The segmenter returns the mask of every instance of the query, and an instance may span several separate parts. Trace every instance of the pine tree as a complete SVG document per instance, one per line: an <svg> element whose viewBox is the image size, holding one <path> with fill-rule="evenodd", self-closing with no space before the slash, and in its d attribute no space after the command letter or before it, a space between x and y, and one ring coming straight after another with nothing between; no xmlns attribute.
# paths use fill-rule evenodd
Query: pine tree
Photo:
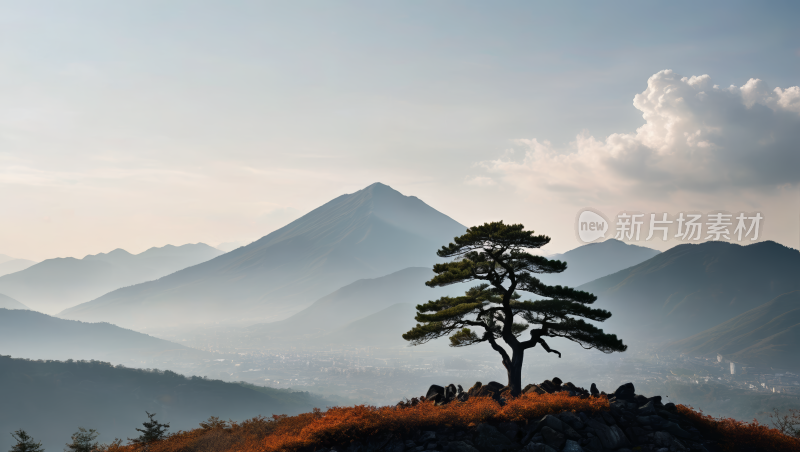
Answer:
<svg viewBox="0 0 800 452"><path fill-rule="evenodd" d="M530 254L526 249L538 249L550 242L550 238L543 235L534 236L532 231L525 231L522 224L507 225L500 221L469 228L467 232L437 252L439 257L456 258L451 262L434 265L433 269L436 274L426 285L436 287L471 281L487 281L470 289L461 297L445 297L417 306L416 326L402 336L413 345L419 345L440 337L449 336L451 346L458 347L487 342L500 354L508 376L508 385L513 396L521 393L521 372L525 350L540 345L545 351L561 356L560 352L551 348L544 338L564 338L580 344L585 349L595 348L605 353L626 351L627 347L616 335L607 333L582 319L601 322L612 316L608 311L588 307L597 300L593 294L566 287L545 285L533 274L560 273L567 269L566 263ZM533 293L539 299L522 301L518 291ZM530 338L526 340L519 337L530 328ZM500 344L499 339L505 343L511 354Z"/></svg>
<svg viewBox="0 0 800 452"><path fill-rule="evenodd" d="M99 434L93 429L86 430L85 428L79 426L79 431L73 434L71 438L73 442L66 444L65 452L91 452L98 449L98 442L93 442Z"/></svg>
<svg viewBox="0 0 800 452"><path fill-rule="evenodd" d="M128 438L130 442L137 445L146 446L155 441L161 440L167 436L166 431L169 427L169 423L163 424L154 419L155 413L146 412L149 421L143 422L144 429L136 428L136 430L142 433L138 438L132 439Z"/></svg>
<svg viewBox="0 0 800 452"><path fill-rule="evenodd" d="M33 438L28 435L24 430L21 429L11 433L12 437L18 442L10 450L10 452L44 452L44 450L41 446L41 442L34 442Z"/></svg>

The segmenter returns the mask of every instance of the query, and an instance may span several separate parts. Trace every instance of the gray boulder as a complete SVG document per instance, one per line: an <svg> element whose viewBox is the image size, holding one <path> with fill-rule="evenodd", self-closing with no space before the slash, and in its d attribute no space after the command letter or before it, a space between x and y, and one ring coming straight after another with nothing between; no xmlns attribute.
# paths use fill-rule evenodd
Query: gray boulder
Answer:
<svg viewBox="0 0 800 452"><path fill-rule="evenodd" d="M565 424L563 432L566 438L571 440L578 441L581 439L581 435L579 434L573 429L569 426Z"/></svg>
<svg viewBox="0 0 800 452"><path fill-rule="evenodd" d="M664 431L669 433L674 436L679 438L686 439L690 438L693 435L691 435L679 426L673 422L667 422L663 429Z"/></svg>
<svg viewBox="0 0 800 452"><path fill-rule="evenodd" d="M456 397L457 393L457 389L455 385L451 384L445 388L445 398L449 400L450 400Z"/></svg>
<svg viewBox="0 0 800 452"><path fill-rule="evenodd" d="M637 410L638 412L638 416L645 416L656 415L657 413L653 401L649 401L646 403Z"/></svg>
<svg viewBox="0 0 800 452"><path fill-rule="evenodd" d="M616 421L610 412L604 411L600 413L600 415L605 423L610 426L616 424Z"/></svg>
<svg viewBox="0 0 800 452"><path fill-rule="evenodd" d="M633 383L628 382L624 384L617 388L612 395L618 399L629 401L633 401L636 395L635 390Z"/></svg>
<svg viewBox="0 0 800 452"><path fill-rule="evenodd" d="M483 385L487 387L492 391L498 393L505 387L504 385L498 382L494 381L491 381L485 385Z"/></svg>
<svg viewBox="0 0 800 452"><path fill-rule="evenodd" d="M620 446L623 447L630 447L633 445L632 444L623 431L619 426L615 425L610 427L616 434L620 439Z"/></svg>
<svg viewBox="0 0 800 452"><path fill-rule="evenodd" d="M499 431L512 441L515 441L519 432L520 428L518 424L514 422L507 422L501 424L497 427Z"/></svg>
<svg viewBox="0 0 800 452"><path fill-rule="evenodd" d="M569 411L566 411L559 414L558 417L560 420L571 427L576 430L580 430L585 427L579 416L573 412Z"/></svg>
<svg viewBox="0 0 800 452"><path fill-rule="evenodd" d="M688 452L689 449L685 446L678 440L668 433L666 432L660 431L653 434L652 442L658 447L662 448L666 448L672 452Z"/></svg>
<svg viewBox="0 0 800 452"><path fill-rule="evenodd" d="M546 426L556 431L561 432L564 430L565 425L560 419L555 416L551 415L546 415L540 420L537 428L541 429Z"/></svg>
<svg viewBox="0 0 800 452"><path fill-rule="evenodd" d="M493 426L486 424L479 424L476 430L476 437L474 441L475 447L481 452L500 452L517 450L519 446L510 440Z"/></svg>
<svg viewBox="0 0 800 452"><path fill-rule="evenodd" d="M604 449L617 449L623 446L623 441L620 434L621 432L618 427L615 429L598 421L591 419L588 426L593 429L594 434L600 439Z"/></svg>
<svg viewBox="0 0 800 452"><path fill-rule="evenodd" d="M452 441L447 444L444 450L446 452L480 452L476 448L462 441Z"/></svg>
<svg viewBox="0 0 800 452"><path fill-rule="evenodd" d="M437 400L445 395L445 388L441 386L437 385L431 385L428 390L425 397L430 400L431 399Z"/></svg>
<svg viewBox="0 0 800 452"><path fill-rule="evenodd" d="M546 444L541 443L537 443L531 442L522 450L525 452L559 452Z"/></svg>
<svg viewBox="0 0 800 452"><path fill-rule="evenodd" d="M417 441L417 443L422 444L436 440L436 433L432 431L422 431Z"/></svg>
<svg viewBox="0 0 800 452"><path fill-rule="evenodd" d="M559 451L564 445L566 441L566 435L563 433L555 430L548 426L544 426L541 431L545 444Z"/></svg>
<svg viewBox="0 0 800 452"><path fill-rule="evenodd" d="M571 440L567 440L562 452L584 452L583 449L578 442Z"/></svg>

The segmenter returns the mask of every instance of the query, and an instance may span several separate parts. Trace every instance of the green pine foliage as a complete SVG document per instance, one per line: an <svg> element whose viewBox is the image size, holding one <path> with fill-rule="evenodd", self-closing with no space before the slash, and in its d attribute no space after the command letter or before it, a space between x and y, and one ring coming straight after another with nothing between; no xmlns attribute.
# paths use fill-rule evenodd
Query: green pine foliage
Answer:
<svg viewBox="0 0 800 452"><path fill-rule="evenodd" d="M79 431L73 434L71 438L72 442L66 445L65 452L92 452L98 448L98 444L95 440L99 434L93 429L88 430L82 427L79 427Z"/></svg>
<svg viewBox="0 0 800 452"><path fill-rule="evenodd" d="M467 232L436 252L440 257L453 258L451 262L433 265L436 274L426 285L436 287L471 281L481 282L459 297L445 297L417 306L417 326L402 336L414 346L448 335L451 346L458 347L487 342L500 354L509 377L509 385L514 396L521 391L521 373L524 351L539 345L546 351L561 356L560 352L551 348L545 338L563 338L577 343L587 349L593 348L605 353L622 352L628 347L613 334L608 334L583 319L602 323L611 316L611 312L590 307L597 298L592 294L567 287L546 285L533 275L564 272L567 263L531 254L526 250L539 248L550 242L549 237L525 230L522 224L507 225L500 221L469 228ZM523 300L520 292L527 292L536 296L535 300ZM503 341L511 351L510 355L498 341ZM522 336L528 330L529 338Z"/></svg>
<svg viewBox="0 0 800 452"><path fill-rule="evenodd" d="M128 439L131 443L145 446L149 443L163 439L167 436L166 432L169 427L169 423L163 424L154 419L155 413L150 413L146 411L148 417L148 421L143 422L144 429L136 428L141 434L138 438Z"/></svg>
<svg viewBox="0 0 800 452"><path fill-rule="evenodd" d="M24 431L20 429L11 434L12 436L17 442L10 450L9 452L44 452L44 450L41 446L41 442L34 442L33 438Z"/></svg>

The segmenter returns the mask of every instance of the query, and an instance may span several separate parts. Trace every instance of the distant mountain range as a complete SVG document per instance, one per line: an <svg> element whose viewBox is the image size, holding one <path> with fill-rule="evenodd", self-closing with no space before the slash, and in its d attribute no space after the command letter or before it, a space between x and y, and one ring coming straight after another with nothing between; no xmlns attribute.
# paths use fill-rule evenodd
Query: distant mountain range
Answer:
<svg viewBox="0 0 800 452"><path fill-rule="evenodd" d="M42 441L45 450L61 450L78 427L95 428L100 434L98 441L108 443L115 438L133 438L140 434L136 431L147 419L145 411L156 413L156 420L170 423L169 433L198 427L199 423L214 415L224 420L242 421L259 415L270 416L274 414L297 414L332 405L328 400L310 394L269 388L256 388L197 377L188 378L169 371L149 371L117 367L101 362L38 362L0 356L0 407L0 432L0 450L9 450L14 443L9 433L22 428L37 441Z"/></svg>
<svg viewBox="0 0 800 452"><path fill-rule="evenodd" d="M368 343L384 346L407 346L401 335L415 325L416 305L445 296L461 296L472 284L463 284L431 289L423 284L434 276L431 267L412 267L379 278L359 280L323 297L304 310L284 320L267 324L254 325L247 330L248 336L273 344L282 341L307 340L311 343L350 345ZM560 255L550 257L568 261L568 269L561 274L541 275L548 284L574 284L598 274L605 275L604 270L611 271L641 262L659 253L655 250L626 244L615 239L600 243L585 245Z"/></svg>
<svg viewBox="0 0 800 452"><path fill-rule="evenodd" d="M774 367L782 369L796 371L800 370L800 290L784 294L768 302L701 333L669 345L665 348L694 355L722 354L726 359L758 367Z"/></svg>
<svg viewBox="0 0 800 452"><path fill-rule="evenodd" d="M0 276L12 273L23 270L35 264L37 262L31 260L14 258L0 253Z"/></svg>
<svg viewBox="0 0 800 452"><path fill-rule="evenodd" d="M270 343L285 341L311 340L344 327L359 319L364 318L397 304L402 303L413 306L447 295L461 295L468 286L464 285L435 288L426 287L424 283L435 275L430 267L411 267L379 278L358 280L323 297L304 310L284 320L272 323L254 325L248 329L248 335ZM362 340L373 341L374 335L362 336ZM413 313L408 319L414 324ZM386 334L378 328L378 334Z"/></svg>
<svg viewBox="0 0 800 452"><path fill-rule="evenodd" d="M8 355L33 359L58 360L102 360L117 363L140 363L157 356L162 360L167 357L195 360L206 358L211 355L204 352L106 323L87 323L53 317L35 311L0 309L0 355Z"/></svg>
<svg viewBox="0 0 800 452"><path fill-rule="evenodd" d="M435 251L466 231L466 227L432 208L416 197L404 195L383 184L377 183L352 194L342 195L261 239L204 263L178 272L158 280L120 289L62 312L62 317L91 321L107 321L126 327L158 326L225 321L240 322L272 321L285 318L307 307L320 298L348 284L363 278L375 278L413 266L429 267L439 260Z"/></svg>
<svg viewBox="0 0 800 452"><path fill-rule="evenodd" d="M602 242L586 244L562 254L548 256L549 259L559 260L567 262L567 270L559 274L553 274L541 275L541 280L547 284L575 287L639 264L659 254L659 251L644 247L625 243L615 239L610 239Z"/></svg>
<svg viewBox="0 0 800 452"><path fill-rule="evenodd" d="M91 300L118 288L157 279L174 272L206 261L222 254L219 250L202 243L179 246L168 245L158 248L151 248L139 254L135 255L121 249L95 255L88 255L81 259L69 258L61 258L49 259L17 272L0 277L0 292L17 300L35 310L54 314L72 306Z"/></svg>
<svg viewBox="0 0 800 452"><path fill-rule="evenodd" d="M418 324L414 319L417 313L415 303L396 303L377 312L344 325L318 339L320 343L341 346L366 346L392 348L406 347L410 344L403 339L402 335ZM449 345L447 338L434 341L436 346L444 346Z"/></svg>
<svg viewBox="0 0 800 452"><path fill-rule="evenodd" d="M629 339L642 340L682 339L709 329L763 304L781 294L800 289L800 252L770 241L743 246L725 242L713 242L679 245L640 264L580 286L579 289L593 293L599 297L596 307L608 309L614 316L602 326L605 330Z"/></svg>
<svg viewBox="0 0 800 452"><path fill-rule="evenodd" d="M0 294L0 308L11 309L29 309L25 305L12 298L2 294Z"/></svg>

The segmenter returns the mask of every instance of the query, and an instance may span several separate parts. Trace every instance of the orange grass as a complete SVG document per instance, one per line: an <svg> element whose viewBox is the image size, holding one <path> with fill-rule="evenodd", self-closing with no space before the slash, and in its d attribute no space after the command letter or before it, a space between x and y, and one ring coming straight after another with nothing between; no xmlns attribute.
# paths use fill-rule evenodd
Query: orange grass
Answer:
<svg viewBox="0 0 800 452"><path fill-rule="evenodd" d="M503 407L489 397L474 397L463 403L452 403L438 407L425 403L405 408L363 406L330 408L324 412L319 410L295 416L273 416L272 420L257 418L223 429L197 429L172 435L166 439L150 445L149 452L293 452L301 449L346 444L354 440L380 434L409 432L417 428L428 428L440 426L465 428L483 422L518 421L566 411L582 411L590 413L609 409L609 404L606 398L581 399L564 393L539 395L529 394L511 400ZM128 445L107 448L107 452L134 452L137 446ZM213 442L207 439L213 433Z"/></svg>
<svg viewBox="0 0 800 452"><path fill-rule="evenodd" d="M710 439L717 441L721 449L727 451L754 451L795 452L800 451L800 439L783 434L777 429L762 425L756 419L749 423L729 418L715 418L703 414L683 405L677 405L678 412L689 419L704 435Z"/></svg>
<svg viewBox="0 0 800 452"><path fill-rule="evenodd" d="M602 398L581 399L562 393L537 395L528 394L511 400L503 407L490 398L474 397L463 403L454 403L437 407L428 402L405 408L363 406L330 408L324 412L319 410L295 416L273 416L272 420L261 417L227 425L205 424L203 428L179 432L150 445L147 452L286 452L309 451L335 445L345 445L354 440L381 434L404 434L419 428L449 427L464 428L483 422L519 421L567 411L593 413L609 409L608 399ZM758 451L793 452L800 451L800 440L783 434L757 422L747 423L727 418L716 419L678 404L678 412L689 420L708 438L718 442L723 451ZM104 448L103 452L139 452L140 445L111 445Z"/></svg>
<svg viewBox="0 0 800 452"><path fill-rule="evenodd" d="M325 413L311 414L306 422L288 423L284 426L279 426L274 433L264 439L264 450L271 452L290 452L304 447L318 444L329 445L346 443L356 438L363 438L378 434L407 432L415 428L440 426L455 427L466 427L489 421L518 421L564 411L580 411L593 412L608 408L608 401L604 399L580 399L564 393L540 395L527 395L511 400L503 407L489 397L475 397L463 403L453 403L439 407L426 404L405 408L358 406L350 408L331 408Z"/></svg>

